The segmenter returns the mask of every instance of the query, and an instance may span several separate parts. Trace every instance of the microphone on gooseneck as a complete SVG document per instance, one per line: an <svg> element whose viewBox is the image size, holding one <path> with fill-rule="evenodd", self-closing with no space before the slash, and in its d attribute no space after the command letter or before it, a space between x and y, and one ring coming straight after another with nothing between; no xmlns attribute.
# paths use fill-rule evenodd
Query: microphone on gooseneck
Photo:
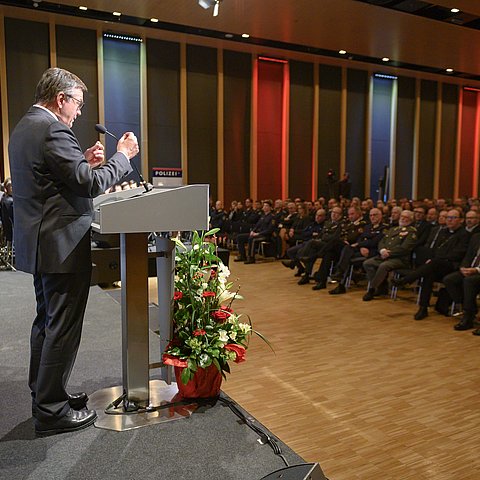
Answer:
<svg viewBox="0 0 480 480"><path fill-rule="evenodd" d="M146 192L149 192L153 187L152 185L146 182L138 169L132 160L130 163L138 176L140 178L140 182L141 184L144 188ZM113 133L109 132L105 126L100 124L96 124L95 126L95 130L100 133L108 135L119 141L119 140Z"/></svg>

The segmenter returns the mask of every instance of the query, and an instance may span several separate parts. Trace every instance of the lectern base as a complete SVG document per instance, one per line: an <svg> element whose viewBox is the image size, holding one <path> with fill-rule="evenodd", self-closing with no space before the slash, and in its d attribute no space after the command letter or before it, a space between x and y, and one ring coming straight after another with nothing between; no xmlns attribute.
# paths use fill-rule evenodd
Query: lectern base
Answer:
<svg viewBox="0 0 480 480"><path fill-rule="evenodd" d="M116 399L122 395L123 391L123 386L116 386L96 391L89 396L88 408L97 410L98 417L94 425L98 428L117 431L125 431L159 423L167 422L184 418L189 417L197 407L197 404L182 405L169 407L151 412L134 413L124 413L121 406L117 409L112 411L116 414L106 414L105 409ZM157 406L169 403L178 392L176 384L167 385L164 381L156 380L149 381L150 395L150 402L152 406Z"/></svg>

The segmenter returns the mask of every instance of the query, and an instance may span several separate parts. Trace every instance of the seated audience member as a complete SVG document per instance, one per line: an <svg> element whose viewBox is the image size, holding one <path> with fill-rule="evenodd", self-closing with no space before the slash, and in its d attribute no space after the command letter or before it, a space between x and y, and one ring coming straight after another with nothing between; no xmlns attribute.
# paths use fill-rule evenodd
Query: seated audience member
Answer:
<svg viewBox="0 0 480 480"><path fill-rule="evenodd" d="M315 221L306 228L303 232L303 243L300 243L289 248L286 253L287 253L288 260L282 260L282 263L285 267L294 269L296 265L299 269L297 276L302 274L304 269L299 259L302 255L301 251L309 240L318 238L321 234L326 218L326 211L323 209L318 209L315 216Z"/></svg>
<svg viewBox="0 0 480 480"><path fill-rule="evenodd" d="M295 220L298 214L297 211L297 205L293 202L288 202L287 207L287 213L280 219L280 223L277 224L278 230L278 255L280 258L284 258L287 248L287 237L288 233L292 227Z"/></svg>
<svg viewBox="0 0 480 480"><path fill-rule="evenodd" d="M428 260L434 257L435 250L448 238L448 234L446 230L448 211L443 209L438 215L437 226L432 226L428 237L424 245L419 246L415 248L415 266L423 265Z"/></svg>
<svg viewBox="0 0 480 480"><path fill-rule="evenodd" d="M399 222L399 226L393 227L385 231L383 236L378 245L379 255L366 260L362 265L367 274L369 282L369 288L367 292L363 297L363 301L369 301L374 299L374 297L385 293L388 289L386 281L390 271L401 268L408 268L411 257L411 253L417 240L415 227L413 227L413 212L409 211L402 211Z"/></svg>
<svg viewBox="0 0 480 480"><path fill-rule="evenodd" d="M413 225L416 229L417 241L416 247L424 245L429 235L432 226L426 219L426 214L427 210L425 206L421 205L417 205L414 209L414 221Z"/></svg>
<svg viewBox="0 0 480 480"><path fill-rule="evenodd" d="M475 234L480 233L480 226L479 222L480 220L478 212L470 210L465 215L465 228L467 232L471 235Z"/></svg>
<svg viewBox="0 0 480 480"><path fill-rule="evenodd" d="M293 221L291 226L289 230L286 235L286 241L289 246L293 246L298 242L303 240L303 233L306 228L313 222L307 212L303 203L299 203L297 206L297 215Z"/></svg>
<svg viewBox="0 0 480 480"><path fill-rule="evenodd" d="M263 211L264 215L259 219L253 229L250 233L242 233L237 236L237 241L239 256L233 261L242 261L246 264L251 264L255 263L254 241L269 241L274 230L275 222L272 212L272 203L269 199L263 202ZM248 258L246 254L246 244L248 244Z"/></svg>
<svg viewBox="0 0 480 480"><path fill-rule="evenodd" d="M340 258L335 268L332 278L340 283L332 290L328 293L333 295L346 293L345 286L349 272L350 262L354 259L364 259L371 258L378 255L378 244L384 234L384 230L388 228L387 224L383 223L383 218L381 210L377 208L372 208L369 215L371 221L365 226L365 230L361 233L353 244L344 246L341 252Z"/></svg>
<svg viewBox="0 0 480 480"><path fill-rule="evenodd" d="M428 209L426 217L426 221L430 223L432 226L436 226L438 223L438 213L439 213L436 208L432 207Z"/></svg>
<svg viewBox="0 0 480 480"><path fill-rule="evenodd" d="M260 217L260 214L254 210L253 205L253 200L250 198L246 198L244 204L243 218L239 226L239 233L247 233L251 231L256 224Z"/></svg>
<svg viewBox="0 0 480 480"><path fill-rule="evenodd" d="M394 206L393 208L392 206L389 222L388 222L390 227L394 227L399 225L399 222L400 216L402 212L402 207L398 206Z"/></svg>
<svg viewBox="0 0 480 480"><path fill-rule="evenodd" d="M6 178L3 185L4 187L4 191L2 196L0 200L0 219L3 229L3 235L6 242L11 244L13 241L13 224L14 220L12 188L12 183L10 178Z"/></svg>
<svg viewBox="0 0 480 480"><path fill-rule="evenodd" d="M305 243L305 248L301 250L301 255L300 259L304 272L299 284L308 284L316 259L322 257L325 251L340 238L343 225L342 216L342 210L339 206L335 206L331 211L330 216L330 220L326 221L319 238L311 240Z"/></svg>
<svg viewBox="0 0 480 480"><path fill-rule="evenodd" d="M363 219L361 209L357 207L350 207L348 211L348 221L342 223L340 235L338 238L334 238L324 246L322 253L322 261L318 270L314 276L316 283L312 290L320 290L326 288L327 281L332 262L337 262L344 247L349 246L355 243L359 236L365 229L366 223ZM308 278L303 277L301 281L307 284Z"/></svg>
<svg viewBox="0 0 480 480"><path fill-rule="evenodd" d="M445 276L442 280L451 299L457 304L463 304L463 316L459 323L454 326L454 330L467 330L473 328L476 315L478 311L477 302L477 296L480 292L480 234L475 234L470 240L467 252L460 265L460 269ZM480 336L480 328L473 333Z"/></svg>
<svg viewBox="0 0 480 480"><path fill-rule="evenodd" d="M414 270L403 278L391 280L393 285L402 286L411 283L420 278L423 278L418 310L414 316L415 320L421 320L428 316L428 308L434 282L441 281L448 274L458 269L460 263L466 253L470 235L466 231L462 224L462 214L456 209L448 211L447 222L447 229L444 231L447 237L439 247L434 250L434 256L425 263Z"/></svg>

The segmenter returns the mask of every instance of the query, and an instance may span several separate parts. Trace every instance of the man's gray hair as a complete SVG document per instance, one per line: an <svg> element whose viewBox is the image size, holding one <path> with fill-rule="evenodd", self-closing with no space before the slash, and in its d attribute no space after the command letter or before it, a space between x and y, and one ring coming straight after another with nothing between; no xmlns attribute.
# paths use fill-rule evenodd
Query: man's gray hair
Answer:
<svg viewBox="0 0 480 480"><path fill-rule="evenodd" d="M81 79L74 74L64 69L58 68L48 68L43 74L36 88L35 97L35 102L41 104L47 104L53 102L58 94L62 92L70 94L77 88L81 89L84 93L88 91L87 87Z"/></svg>

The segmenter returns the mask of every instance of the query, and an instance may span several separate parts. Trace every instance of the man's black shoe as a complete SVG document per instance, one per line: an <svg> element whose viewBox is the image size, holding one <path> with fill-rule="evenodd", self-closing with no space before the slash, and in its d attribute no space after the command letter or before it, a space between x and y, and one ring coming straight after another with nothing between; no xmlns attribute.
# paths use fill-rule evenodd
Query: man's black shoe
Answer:
<svg viewBox="0 0 480 480"><path fill-rule="evenodd" d="M315 291L319 290L326 289L326 284L324 283L317 283L316 285L312 287L312 290L316 290Z"/></svg>
<svg viewBox="0 0 480 480"><path fill-rule="evenodd" d="M363 297L363 301L370 301L374 299L375 293L375 289L370 288L367 292Z"/></svg>
<svg viewBox="0 0 480 480"><path fill-rule="evenodd" d="M77 392L79 393L68 394L68 402L70 407L74 410L81 410L86 408L89 397L85 392ZM34 400L32 400L32 416L36 415L37 408Z"/></svg>
<svg viewBox="0 0 480 480"><path fill-rule="evenodd" d="M468 330L473 328L473 321L472 319L467 317L463 317L454 327L455 330L460 331Z"/></svg>
<svg viewBox="0 0 480 480"><path fill-rule="evenodd" d="M343 279L344 275L344 272L339 271L335 271L331 276L331 279L335 281L339 282Z"/></svg>
<svg viewBox="0 0 480 480"><path fill-rule="evenodd" d="M77 392L79 393L68 394L68 402L71 408L75 410L80 410L86 407L89 398L87 394L84 392Z"/></svg>
<svg viewBox="0 0 480 480"><path fill-rule="evenodd" d="M97 417L96 410L81 410L79 411L70 409L67 414L54 422L40 422L39 420L35 420L35 432L39 435L51 435L75 431L83 429L93 425Z"/></svg>
<svg viewBox="0 0 480 480"><path fill-rule="evenodd" d="M427 317L428 315L428 307L424 306L420 306L419 310L418 310L414 316L414 319L417 320L421 320Z"/></svg>
<svg viewBox="0 0 480 480"><path fill-rule="evenodd" d="M334 295L340 294L344 294L346 293L346 289L344 285L340 284L338 284L333 290L329 291L329 294Z"/></svg>
<svg viewBox="0 0 480 480"><path fill-rule="evenodd" d="M251 257L248 258L248 259L244 261L244 264L254 264L255 262L255 258Z"/></svg>
<svg viewBox="0 0 480 480"><path fill-rule="evenodd" d="M309 275L305 274L301 277L301 278L298 282L297 281L298 285L304 285L309 283Z"/></svg>
<svg viewBox="0 0 480 480"><path fill-rule="evenodd" d="M243 262L247 259L246 258L241 256L237 256L234 260L234 262Z"/></svg>
<svg viewBox="0 0 480 480"><path fill-rule="evenodd" d="M281 262L283 266L285 266L287 268L294 269L295 265L295 262L292 260L282 260Z"/></svg>

